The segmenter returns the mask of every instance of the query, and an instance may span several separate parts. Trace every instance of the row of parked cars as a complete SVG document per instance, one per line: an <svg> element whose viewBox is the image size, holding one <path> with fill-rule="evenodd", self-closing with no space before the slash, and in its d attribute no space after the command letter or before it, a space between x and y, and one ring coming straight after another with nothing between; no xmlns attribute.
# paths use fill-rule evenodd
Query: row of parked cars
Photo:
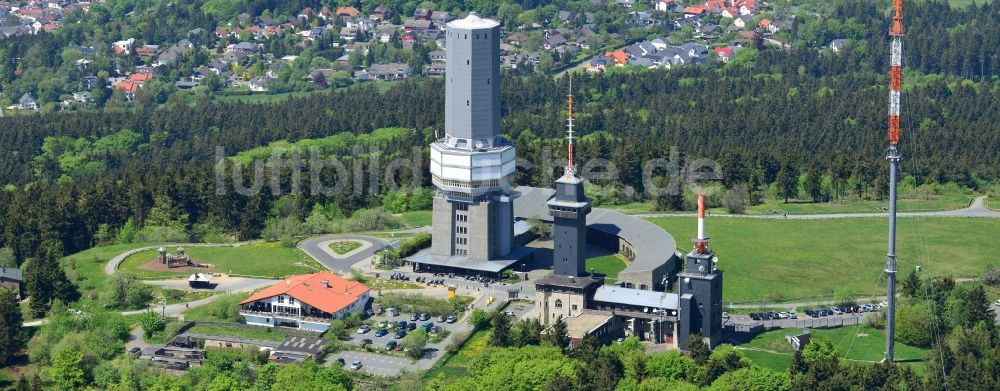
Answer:
<svg viewBox="0 0 1000 391"><path fill-rule="evenodd" d="M832 315L838 315L848 313L863 313L867 312L878 311L882 309L884 305L881 303L877 303L873 304L868 304L821 308L815 309L810 309L805 311L806 314L812 317L824 317Z"/></svg>
<svg viewBox="0 0 1000 391"><path fill-rule="evenodd" d="M787 312L774 312L752 313L749 315L752 320L756 320L789 319L798 319L796 312L792 311Z"/></svg>

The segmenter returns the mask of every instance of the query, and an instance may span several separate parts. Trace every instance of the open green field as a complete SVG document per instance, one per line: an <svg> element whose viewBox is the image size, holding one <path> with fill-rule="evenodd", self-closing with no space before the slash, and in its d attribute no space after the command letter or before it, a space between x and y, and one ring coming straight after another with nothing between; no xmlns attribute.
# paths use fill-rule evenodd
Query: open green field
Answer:
<svg viewBox="0 0 1000 391"><path fill-rule="evenodd" d="M430 226L432 221L432 211L428 210L422 210L420 211L410 211L398 215L402 223L407 227L415 228L418 227Z"/></svg>
<svg viewBox="0 0 1000 391"><path fill-rule="evenodd" d="M873 213L882 212L887 209L887 201L862 200L823 202L816 203L805 200L791 200L787 203L782 200L770 198L766 198L762 204L748 207L746 213L750 215L762 215L786 213L791 214L822 214L845 213ZM968 207L973 199L974 195L960 194L947 194L945 195L934 195L927 198L901 198L898 202L899 212L921 212L954 210ZM651 212L651 203L647 201L618 205L603 205L599 207L627 214L670 213L670 211L660 212ZM709 212L716 214L726 213L725 208L709 208Z"/></svg>
<svg viewBox="0 0 1000 391"><path fill-rule="evenodd" d="M276 242L252 243L241 247L192 247L184 249L195 262L214 265L214 267L205 270L213 272L266 277L294 275L316 271L319 267L313 260L295 248L287 248ZM143 265L155 259L157 251L151 250L130 256L119 266L119 270L141 277L160 277L183 276L191 274L193 269L181 268L177 270L168 270L156 271L139 268Z"/></svg>
<svg viewBox="0 0 1000 391"><path fill-rule="evenodd" d="M586 260L586 272L590 272L593 267L595 274L605 275L605 284L614 284L617 280L618 273L626 267L625 261L617 254L602 255L604 256L593 257Z"/></svg>
<svg viewBox="0 0 1000 391"><path fill-rule="evenodd" d="M825 329L812 329L808 330L811 334L813 341L825 340L831 342L836 348L841 357L848 360L874 362L880 361L884 355L885 335L883 331L864 326L848 326L839 328ZM757 336L751 342L738 346L745 349L741 352L760 366L778 371L787 371L794 352L790 344L786 341L785 336L800 334L801 329L784 329L765 332ZM903 344L897 343L895 349L897 360L920 360L925 358L931 353L930 349L915 347ZM923 366L922 361L913 365Z"/></svg>
<svg viewBox="0 0 1000 391"><path fill-rule="evenodd" d="M838 202L826 202L816 203L805 201L790 200L787 204L782 200L767 198L762 204L748 207L747 214L769 214L773 211L781 211L790 214L815 214L838 213L874 213L886 211L889 204L885 201L861 200ZM914 199L902 198L898 200L898 208L900 212L917 212L955 210L968 207L973 199L973 195L950 194L932 196L926 199ZM720 208L719 213L724 211Z"/></svg>
<svg viewBox="0 0 1000 391"><path fill-rule="evenodd" d="M881 218L863 218L807 220L762 219L733 217L708 219L707 232L713 239L711 246L720 258L719 267L727 273L724 285L724 302L746 303L810 299L834 300L834 295L862 297L884 294L885 284L883 274L886 250L887 222ZM978 277L988 264L997 264L1000 251L1000 220L984 218L939 218L916 217L898 219L897 240L898 269L903 277L920 264L925 276ZM667 217L650 219L677 238L693 237L697 227L694 217ZM680 249L687 251L690 245L679 240Z"/></svg>
<svg viewBox="0 0 1000 391"><path fill-rule="evenodd" d="M60 261L71 281L78 287L82 296L81 303L95 300L100 292L105 288L108 277L104 272L104 265L113 257L131 249L153 245L153 243L137 243L133 244L114 245L95 247L78 253L66 256Z"/></svg>

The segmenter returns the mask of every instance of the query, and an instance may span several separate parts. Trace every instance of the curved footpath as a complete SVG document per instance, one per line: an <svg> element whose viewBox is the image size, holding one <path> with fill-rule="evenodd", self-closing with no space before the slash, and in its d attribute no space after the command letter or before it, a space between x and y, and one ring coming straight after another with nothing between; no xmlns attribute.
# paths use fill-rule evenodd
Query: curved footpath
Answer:
<svg viewBox="0 0 1000 391"><path fill-rule="evenodd" d="M924 212L899 212L896 216L903 217L966 217L989 218L1000 218L1000 211L994 211L985 206L985 201L986 196L976 197L969 207L961 209L946 211ZM887 212L883 213L849 213L827 214L799 214L777 215L748 215L714 214L710 217L727 217L744 218L804 220L827 219L858 218L879 218L887 216ZM689 217L695 215L691 213L648 213L632 215L641 218L674 217Z"/></svg>
<svg viewBox="0 0 1000 391"><path fill-rule="evenodd" d="M384 248L387 244L384 240L375 237L360 235L324 235L302 240L297 247L328 269L341 274L349 273L353 265L372 256L378 251ZM365 245L358 249L347 254L341 255L337 254L330 249L329 245L335 241L352 240L368 243L371 245Z"/></svg>

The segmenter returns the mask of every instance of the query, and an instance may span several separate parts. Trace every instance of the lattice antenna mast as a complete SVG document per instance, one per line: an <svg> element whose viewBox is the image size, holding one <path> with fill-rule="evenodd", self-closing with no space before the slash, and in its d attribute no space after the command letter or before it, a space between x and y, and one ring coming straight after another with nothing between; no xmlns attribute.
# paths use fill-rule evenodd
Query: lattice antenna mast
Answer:
<svg viewBox="0 0 1000 391"><path fill-rule="evenodd" d="M897 268L895 250L897 199L897 180L900 157L898 147L900 128L901 68L902 54L902 39L905 34L902 21L903 0L893 0L894 15L891 27L887 35L891 36L890 95L888 130L889 145L887 157L890 167L889 204L889 228L887 261L885 271L887 278L887 313L885 360L889 362L894 360L895 304L895 290Z"/></svg>
<svg viewBox="0 0 1000 391"><path fill-rule="evenodd" d="M574 102L572 87L572 75L569 75L569 83L567 99L568 110L567 125L568 155L568 159L566 169L566 174L575 176L574 154L573 106Z"/></svg>

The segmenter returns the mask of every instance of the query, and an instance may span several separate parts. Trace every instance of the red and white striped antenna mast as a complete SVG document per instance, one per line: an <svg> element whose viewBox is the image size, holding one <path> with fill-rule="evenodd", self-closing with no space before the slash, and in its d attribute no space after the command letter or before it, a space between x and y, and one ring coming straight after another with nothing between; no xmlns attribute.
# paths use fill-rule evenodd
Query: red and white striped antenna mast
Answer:
<svg viewBox="0 0 1000 391"><path fill-rule="evenodd" d="M894 16L888 34L891 38L890 85L890 96L888 130L889 146L887 156L890 166L889 205L888 215L889 219L888 250L885 272L887 277L887 315L885 361L891 362L894 358L895 306L895 289L897 268L895 250L897 200L897 181L900 156L898 148L900 129L900 115L902 56L902 38L905 34L902 21L903 0L893 0Z"/></svg>
<svg viewBox="0 0 1000 391"><path fill-rule="evenodd" d="M575 175L574 154L573 106L574 102L572 87L572 74L568 74L569 82L567 101L568 112L567 117L567 129L568 151L568 159L566 169L566 175Z"/></svg>

